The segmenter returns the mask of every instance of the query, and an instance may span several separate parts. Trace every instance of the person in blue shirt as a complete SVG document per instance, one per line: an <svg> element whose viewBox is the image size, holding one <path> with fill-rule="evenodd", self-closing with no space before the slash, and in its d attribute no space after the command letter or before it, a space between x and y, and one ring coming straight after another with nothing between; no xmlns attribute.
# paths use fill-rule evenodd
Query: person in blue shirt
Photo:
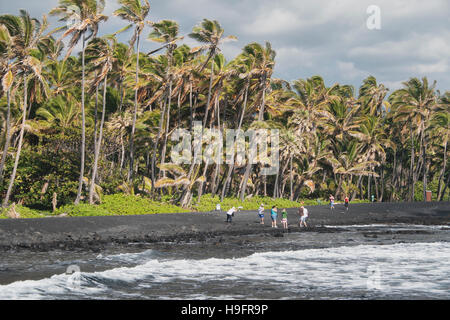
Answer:
<svg viewBox="0 0 450 320"><path fill-rule="evenodd" d="M273 228L277 228L277 207L274 205L271 210L272 227Z"/></svg>

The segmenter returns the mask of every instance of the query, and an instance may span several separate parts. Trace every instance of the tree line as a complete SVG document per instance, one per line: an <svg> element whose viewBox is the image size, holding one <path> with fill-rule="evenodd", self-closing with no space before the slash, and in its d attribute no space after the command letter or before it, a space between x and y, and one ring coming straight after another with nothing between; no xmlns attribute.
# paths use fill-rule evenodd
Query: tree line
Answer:
<svg viewBox="0 0 450 320"><path fill-rule="evenodd" d="M432 187L435 200L444 200L450 181L447 146L450 130L450 92L441 93L427 78L411 78L402 84L402 88L392 92L372 76L368 76L357 91L353 86L337 84L328 87L319 75L290 82L272 77L277 54L269 42L246 44L239 55L228 62L220 51L224 42L236 40L236 36L226 35L219 21L204 19L187 35L200 44L193 48L183 44L178 23L172 20L148 21L149 0L118 0L121 7L113 13L128 24L113 34L99 36L99 30L108 17L103 14L104 0L61 0L49 15L58 16L65 25L51 31L46 17L35 19L22 9L18 15L5 14L0 16L0 69L2 81L0 107L1 140L0 187L4 208L12 201L35 207L49 208L60 204L101 201L101 195L119 192L166 200L189 208L194 198L209 193L222 198L232 196L241 198L258 195L295 200L302 198L324 198L331 192L338 198L347 195L352 199L369 199L373 194L378 201L411 201L425 199L425 191ZM280 164L278 172L271 176L260 175L265 164L221 164L209 163L178 165L170 164L171 133L178 128L193 130L194 121L202 121L203 127L218 129L225 133L227 129L280 129ZM159 48L150 52L140 51L143 39L159 43ZM128 43L118 42L117 34L127 31L132 35ZM76 45L81 45L80 54L71 54Z"/></svg>

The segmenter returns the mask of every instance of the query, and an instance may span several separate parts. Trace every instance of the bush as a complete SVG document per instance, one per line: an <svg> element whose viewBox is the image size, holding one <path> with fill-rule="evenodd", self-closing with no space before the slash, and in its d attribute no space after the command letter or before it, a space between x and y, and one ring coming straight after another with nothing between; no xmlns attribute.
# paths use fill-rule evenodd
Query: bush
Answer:
<svg viewBox="0 0 450 320"><path fill-rule="evenodd" d="M24 206L18 205L16 205L15 209L19 214L21 219L22 218L40 218L44 217L49 214L47 213L49 212L34 210ZM1 211L0 212L0 219L4 219L8 218L6 215L7 211L11 208L9 207L10 208L6 208Z"/></svg>
<svg viewBox="0 0 450 320"><path fill-rule="evenodd" d="M97 205L81 204L77 206L73 205L67 205L58 209L55 213L57 215L64 213L68 214L70 216L97 216L120 215L137 215L163 213L180 213L189 211L177 206L165 203L155 202L149 199L138 196L121 194L116 194L112 195L105 195L101 204Z"/></svg>

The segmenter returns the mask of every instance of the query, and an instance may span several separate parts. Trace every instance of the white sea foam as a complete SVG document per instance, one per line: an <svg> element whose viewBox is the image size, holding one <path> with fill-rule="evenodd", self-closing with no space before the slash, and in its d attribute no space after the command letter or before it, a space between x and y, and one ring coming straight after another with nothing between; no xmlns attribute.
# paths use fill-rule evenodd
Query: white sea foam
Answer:
<svg viewBox="0 0 450 320"><path fill-rule="evenodd" d="M257 253L243 258L229 259L181 260L158 260L149 256L147 261L134 267L122 267L101 272L81 273L79 287L68 287L68 275L56 275L49 278L36 281L21 281L0 287L0 299L39 299L62 298L101 298L114 291L114 297L126 297L132 288L133 293L146 292L169 283L187 283L193 288L187 298L202 296L213 298L215 296L198 291L198 287L210 282L220 282L229 284L250 283L272 284L282 291L281 296L294 296L299 292L328 292L331 298L334 292L375 292L382 296L413 298L414 297L450 298L450 243L444 242L435 243L417 243L386 245L365 245L320 249L313 249L293 251ZM238 293L224 294L228 297L238 297ZM166 292L163 296L171 297L170 292Z"/></svg>

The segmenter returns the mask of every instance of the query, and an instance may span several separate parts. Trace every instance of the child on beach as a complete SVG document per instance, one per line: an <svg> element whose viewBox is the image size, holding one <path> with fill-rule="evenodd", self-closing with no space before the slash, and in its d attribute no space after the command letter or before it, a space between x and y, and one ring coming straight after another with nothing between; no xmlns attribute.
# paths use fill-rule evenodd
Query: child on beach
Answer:
<svg viewBox="0 0 450 320"><path fill-rule="evenodd" d="M258 209L258 215L260 219L260 224L264 224L264 203L263 205L262 203Z"/></svg>
<svg viewBox="0 0 450 320"><path fill-rule="evenodd" d="M347 195L344 200L344 205L346 209L346 211L348 211L349 203L349 199Z"/></svg>
<svg viewBox="0 0 450 320"><path fill-rule="evenodd" d="M305 227L307 227L306 220L308 217L308 210L304 207L302 206L301 208L303 211L300 221L299 225L301 228L304 224Z"/></svg>
<svg viewBox="0 0 450 320"><path fill-rule="evenodd" d="M277 225L277 207L274 205L271 210L272 227L273 228L278 228Z"/></svg>
<svg viewBox="0 0 450 320"><path fill-rule="evenodd" d="M283 209L282 214L282 224L284 229L288 229L287 213L286 209Z"/></svg>
<svg viewBox="0 0 450 320"><path fill-rule="evenodd" d="M333 210L334 208L334 197L331 193L329 198L330 202L330 210Z"/></svg>

